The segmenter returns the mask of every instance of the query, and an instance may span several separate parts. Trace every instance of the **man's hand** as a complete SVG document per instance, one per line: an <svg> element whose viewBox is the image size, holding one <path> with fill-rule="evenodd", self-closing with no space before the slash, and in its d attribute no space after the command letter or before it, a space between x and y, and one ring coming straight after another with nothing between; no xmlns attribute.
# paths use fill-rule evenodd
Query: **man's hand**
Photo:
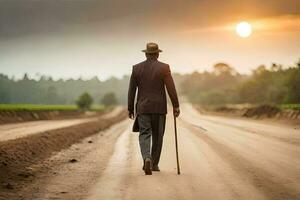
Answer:
<svg viewBox="0 0 300 200"><path fill-rule="evenodd" d="M128 112L128 116L130 119L134 119L134 113L130 112Z"/></svg>
<svg viewBox="0 0 300 200"><path fill-rule="evenodd" d="M179 107L177 108L173 108L173 113L175 117L178 117L180 115L180 111Z"/></svg>

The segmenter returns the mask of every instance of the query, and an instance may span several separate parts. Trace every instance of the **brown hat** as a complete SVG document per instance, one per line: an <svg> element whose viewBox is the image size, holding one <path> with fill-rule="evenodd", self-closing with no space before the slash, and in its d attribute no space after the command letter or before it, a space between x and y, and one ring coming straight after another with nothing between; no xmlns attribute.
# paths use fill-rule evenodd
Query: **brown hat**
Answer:
<svg viewBox="0 0 300 200"><path fill-rule="evenodd" d="M143 52L152 54L150 53L158 53L163 51L159 49L158 44L154 43L147 43L146 49L141 51Z"/></svg>

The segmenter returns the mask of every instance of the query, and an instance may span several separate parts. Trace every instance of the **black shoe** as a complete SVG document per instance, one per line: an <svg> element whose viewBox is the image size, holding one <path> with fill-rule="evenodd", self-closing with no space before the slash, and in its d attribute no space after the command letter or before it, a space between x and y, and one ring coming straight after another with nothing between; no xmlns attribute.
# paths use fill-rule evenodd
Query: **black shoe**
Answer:
<svg viewBox="0 0 300 200"><path fill-rule="evenodd" d="M160 170L158 166L157 165L152 167L152 171L158 171L159 173Z"/></svg>
<svg viewBox="0 0 300 200"><path fill-rule="evenodd" d="M145 175L152 175L151 167L152 163L152 160L150 158L146 158L145 161L144 167Z"/></svg>

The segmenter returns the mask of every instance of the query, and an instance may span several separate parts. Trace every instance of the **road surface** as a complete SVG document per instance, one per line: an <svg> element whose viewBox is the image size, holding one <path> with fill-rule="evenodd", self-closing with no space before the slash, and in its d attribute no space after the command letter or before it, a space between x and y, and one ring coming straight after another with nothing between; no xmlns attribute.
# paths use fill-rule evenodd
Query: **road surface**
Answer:
<svg viewBox="0 0 300 200"><path fill-rule="evenodd" d="M152 176L145 176L141 169L142 163L138 142L138 135L131 132L132 121L126 120L116 125L99 135L92 137L93 143L88 145L86 141L56 155L53 160L63 160L75 155L79 162L72 164L65 164L56 169L56 175L45 178L41 187L31 199L77 199L96 200L100 199L151 200L191 200L195 199L214 200L300 200L300 130L295 127L250 120L201 115L187 103L182 108L182 114L178 120L179 151L182 174L177 176L176 169L173 120L170 114L167 123L163 149L160 164L161 172L154 172Z"/></svg>

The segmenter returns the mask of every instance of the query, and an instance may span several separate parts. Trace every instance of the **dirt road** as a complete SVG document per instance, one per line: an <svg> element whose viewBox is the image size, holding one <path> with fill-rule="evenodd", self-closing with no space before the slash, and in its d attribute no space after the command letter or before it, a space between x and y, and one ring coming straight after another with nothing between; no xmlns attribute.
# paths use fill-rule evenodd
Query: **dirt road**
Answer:
<svg viewBox="0 0 300 200"><path fill-rule="evenodd" d="M58 120L44 120L28 122L9 124L4 125L0 125L0 141L4 141L24 137L28 135L35 134L45 131L61 128L67 127L92 121L94 121L98 119L98 117L95 117L91 118L70 119ZM109 118L114 116L120 113L122 107L116 107L115 109L101 116L103 118Z"/></svg>
<svg viewBox="0 0 300 200"><path fill-rule="evenodd" d="M89 200L108 199L125 199L132 200L149 199L164 200L173 199L233 200L239 199L246 200L300 200L300 128L276 124L268 124L258 121L209 116L202 116L189 105L185 103L182 107L182 114L178 121L179 145L180 160L182 173L179 177L176 173L176 169L173 121L170 114L167 123L163 151L160 164L161 172L156 172L151 176L145 176L141 169L142 165L138 143L138 135L130 131L132 121L126 120L116 125L104 132L89 138L67 150L56 155L48 162L55 162L62 161L59 166L54 167L53 171L43 176L43 180L37 181L34 191L25 191L32 194L30 199L85 199ZM65 162L66 158L74 157L80 161L72 164ZM88 144L87 140L92 140L93 144Z"/></svg>

